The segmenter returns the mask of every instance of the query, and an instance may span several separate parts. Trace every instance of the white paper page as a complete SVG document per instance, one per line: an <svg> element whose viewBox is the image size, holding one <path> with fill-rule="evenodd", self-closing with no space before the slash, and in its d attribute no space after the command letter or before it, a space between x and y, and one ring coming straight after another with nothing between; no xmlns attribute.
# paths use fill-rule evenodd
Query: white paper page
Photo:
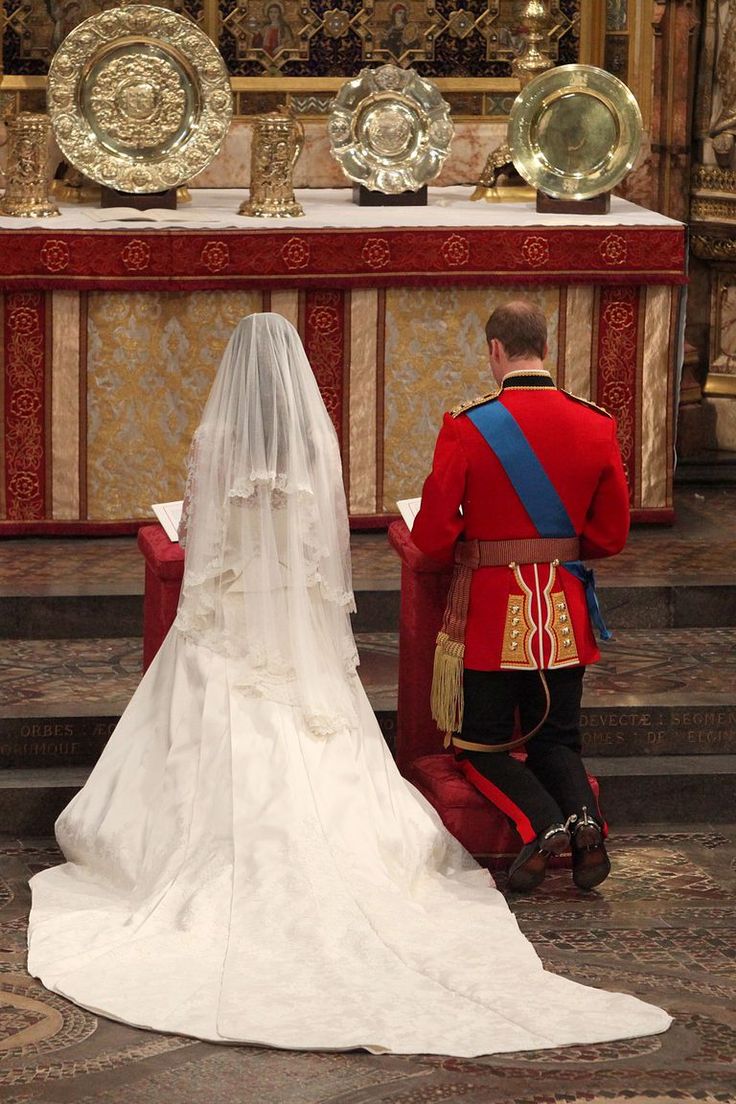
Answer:
<svg viewBox="0 0 736 1104"><path fill-rule="evenodd" d="M154 223L165 222L192 222L201 223L202 213L188 208L173 211L162 208L152 208L141 212L133 207L118 207L99 209L85 209L84 214L92 220L99 223L116 222Z"/></svg>
<svg viewBox="0 0 736 1104"><path fill-rule="evenodd" d="M152 508L155 514L170 540L173 542L178 542L178 529L182 513L183 501L153 504Z"/></svg>
<svg viewBox="0 0 736 1104"><path fill-rule="evenodd" d="M421 498L411 498L413 499L398 500L396 504L398 507L402 517L411 532L415 519L419 511L421 503Z"/></svg>

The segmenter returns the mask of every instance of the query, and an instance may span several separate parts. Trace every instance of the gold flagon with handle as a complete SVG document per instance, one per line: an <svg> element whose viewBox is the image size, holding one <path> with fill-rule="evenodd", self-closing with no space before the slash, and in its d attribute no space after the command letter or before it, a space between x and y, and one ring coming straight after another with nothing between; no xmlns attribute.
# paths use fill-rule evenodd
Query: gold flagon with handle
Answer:
<svg viewBox="0 0 736 1104"><path fill-rule="evenodd" d="M294 196L293 171L304 144L304 128L292 111L285 108L259 116L254 126L251 156L250 198L240 205L239 214L254 217L299 217L304 215L304 210Z"/></svg>
<svg viewBox="0 0 736 1104"><path fill-rule="evenodd" d="M536 199L536 189L523 182L514 169L510 146L505 142L490 152L478 183L470 198L475 201L482 199L493 203ZM528 28L524 48L512 65L512 73L519 79L522 90L535 76L554 67L554 63L543 47L547 38L546 30L550 22L546 0L527 0L520 18ZM499 187L498 181L504 176L520 182Z"/></svg>
<svg viewBox="0 0 736 1104"><path fill-rule="evenodd" d="M59 209L49 197L49 142L51 131L51 123L48 115L41 113L21 112L6 121L8 136L7 166L5 173L5 192L0 202L0 215L37 218L59 215Z"/></svg>

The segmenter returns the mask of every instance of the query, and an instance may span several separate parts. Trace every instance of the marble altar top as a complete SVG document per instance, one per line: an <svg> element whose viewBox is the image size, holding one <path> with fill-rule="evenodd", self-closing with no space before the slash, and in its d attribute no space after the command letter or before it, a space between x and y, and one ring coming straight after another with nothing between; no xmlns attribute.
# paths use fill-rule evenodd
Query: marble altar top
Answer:
<svg viewBox="0 0 736 1104"><path fill-rule="evenodd" d="M192 202L175 211L136 212L132 208L105 210L90 206L60 204L61 215L41 219L0 217L0 230L94 230L211 229L270 230L463 227L467 228L564 226L568 227L647 226L673 229L682 225L675 220L620 198L612 197L610 213L605 215L577 214L537 214L534 202L501 203L471 202L468 187L430 188L427 207L360 207L353 203L351 189L300 189L295 193L305 209L304 217L293 219L245 217L236 212L247 193L241 189L191 189Z"/></svg>

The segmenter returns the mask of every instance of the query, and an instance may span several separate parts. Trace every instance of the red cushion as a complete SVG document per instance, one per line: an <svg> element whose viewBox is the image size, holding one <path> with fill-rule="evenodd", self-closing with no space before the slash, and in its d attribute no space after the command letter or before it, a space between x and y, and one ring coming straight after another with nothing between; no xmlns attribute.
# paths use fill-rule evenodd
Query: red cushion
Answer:
<svg viewBox="0 0 736 1104"><path fill-rule="evenodd" d="M474 787L460 770L451 753L421 756L412 765L411 780L437 811L446 827L468 851L479 857L516 855L522 845L518 835L505 816Z"/></svg>
<svg viewBox="0 0 736 1104"><path fill-rule="evenodd" d="M446 827L470 853L493 866L504 866L520 850L522 843L515 829L507 818L473 786L459 768L452 753L421 756L412 763L411 781L435 808ZM589 775L590 784L597 799L598 784L596 779ZM552 861L552 865L569 865L569 858ZM522 753L514 753L514 757L522 761L526 758ZM498 863L499 857L506 860Z"/></svg>

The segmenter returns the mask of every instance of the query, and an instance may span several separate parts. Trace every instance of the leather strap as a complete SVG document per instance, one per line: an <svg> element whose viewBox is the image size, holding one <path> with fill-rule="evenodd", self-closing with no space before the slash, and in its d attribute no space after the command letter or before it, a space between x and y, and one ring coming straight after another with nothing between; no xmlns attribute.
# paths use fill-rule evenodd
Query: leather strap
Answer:
<svg viewBox="0 0 736 1104"><path fill-rule="evenodd" d="M536 725L527 733L510 741L499 744L484 744L466 741L454 734L450 735L450 741L453 747L459 750L486 753L493 753L508 752L521 747L537 734L548 718L551 706L551 700L549 688L543 670L539 669L538 673L540 677L545 697L545 709L542 717Z"/></svg>
<svg viewBox="0 0 736 1104"><path fill-rule="evenodd" d="M578 559L580 554L578 537L548 538L533 538L492 541L471 540L457 543L455 551L455 563L473 569L514 564L564 562Z"/></svg>

